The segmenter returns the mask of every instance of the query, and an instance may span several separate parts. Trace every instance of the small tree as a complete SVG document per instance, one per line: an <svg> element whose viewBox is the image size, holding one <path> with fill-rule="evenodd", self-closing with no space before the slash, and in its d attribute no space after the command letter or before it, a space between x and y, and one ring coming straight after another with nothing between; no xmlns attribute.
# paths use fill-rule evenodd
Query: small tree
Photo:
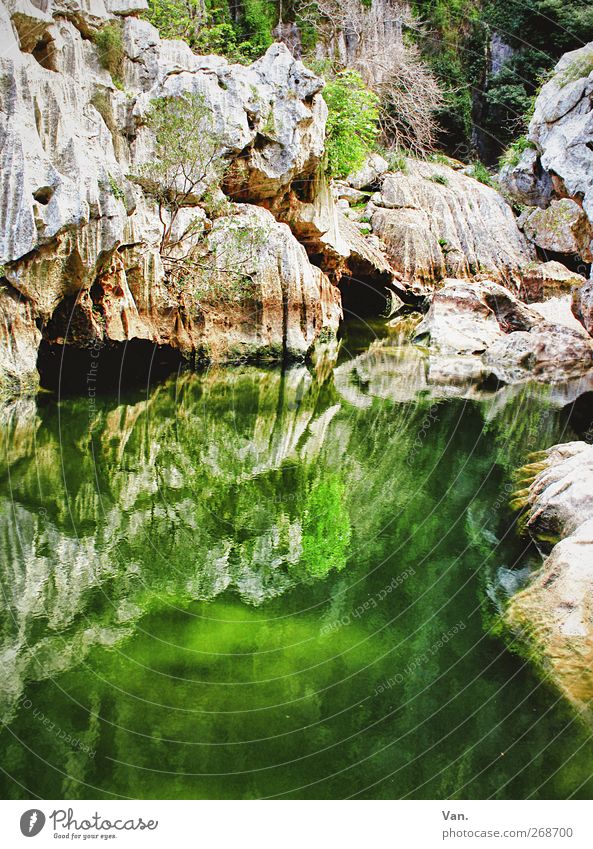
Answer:
<svg viewBox="0 0 593 849"><path fill-rule="evenodd" d="M202 95L188 94L173 98L159 98L153 101L145 120L155 135L155 159L141 166L138 174L135 178L157 202L162 229L160 252L163 257L169 256L182 239L190 238L191 232L187 232L173 240L172 236L181 209L190 206L206 205L213 188L219 185L224 173L226 163L222 156L223 146L221 135L215 131L212 114Z"/></svg>

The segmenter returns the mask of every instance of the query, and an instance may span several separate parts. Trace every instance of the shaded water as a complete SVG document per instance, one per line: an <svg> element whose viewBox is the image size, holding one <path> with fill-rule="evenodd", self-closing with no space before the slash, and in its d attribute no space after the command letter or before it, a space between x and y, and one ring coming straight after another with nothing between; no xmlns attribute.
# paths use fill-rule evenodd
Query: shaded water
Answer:
<svg viewBox="0 0 593 849"><path fill-rule="evenodd" d="M548 387L526 386L494 392L428 386L422 353L382 340L372 344L358 331L337 370L236 368L181 375L143 393L20 404L4 413L0 537L2 564L1 662L2 666L1 794L5 797L362 797L592 797L593 745L570 710L494 632L498 607L539 560L515 529L507 504L513 470L533 450L573 437Z"/></svg>

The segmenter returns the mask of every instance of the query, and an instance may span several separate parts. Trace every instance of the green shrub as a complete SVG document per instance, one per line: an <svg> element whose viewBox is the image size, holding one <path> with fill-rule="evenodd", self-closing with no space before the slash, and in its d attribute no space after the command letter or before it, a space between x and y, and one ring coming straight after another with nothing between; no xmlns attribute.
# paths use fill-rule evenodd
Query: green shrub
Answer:
<svg viewBox="0 0 593 849"><path fill-rule="evenodd" d="M499 163L499 167L509 166L513 167L517 165L523 152L528 149L533 147L533 143L528 140L526 136L521 136L508 147L500 158Z"/></svg>
<svg viewBox="0 0 593 849"><path fill-rule="evenodd" d="M450 183L446 175L442 174L434 174L426 178L435 183L446 186Z"/></svg>
<svg viewBox="0 0 593 849"><path fill-rule="evenodd" d="M404 152L397 151L387 155L387 159L389 167L389 171L394 172L400 172L405 175L409 171L408 167L407 156Z"/></svg>
<svg viewBox="0 0 593 849"><path fill-rule="evenodd" d="M121 78L123 67L124 54L122 32L119 24L114 22L105 25L98 30L94 37L94 41L97 51L100 63L111 75L115 83L121 85Z"/></svg>
<svg viewBox="0 0 593 849"><path fill-rule="evenodd" d="M328 107L328 118L326 128L326 152L328 173L332 176L343 178L360 167L369 153L374 149L379 131L379 98L366 88L360 75L352 70L346 70L339 73L327 83L323 91L323 95Z"/></svg>
<svg viewBox="0 0 593 849"><path fill-rule="evenodd" d="M492 187L493 183L491 175L487 168L480 162L478 161L472 163L467 175L486 185Z"/></svg>

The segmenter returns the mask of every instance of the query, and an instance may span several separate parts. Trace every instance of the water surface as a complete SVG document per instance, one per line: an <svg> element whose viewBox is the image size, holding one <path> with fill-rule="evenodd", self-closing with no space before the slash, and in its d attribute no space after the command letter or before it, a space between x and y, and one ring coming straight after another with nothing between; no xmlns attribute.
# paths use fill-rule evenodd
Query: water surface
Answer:
<svg viewBox="0 0 593 849"><path fill-rule="evenodd" d="M554 690L497 636L497 611L540 559L517 531L508 503L513 471L532 451L573 437L553 390L532 385L500 390L430 386L424 354L383 338L369 342L357 327L337 369L238 367L177 375L147 391L21 402L3 412L0 533L3 603L1 617L1 792L4 797L305 798L592 797L593 749L588 732Z"/></svg>

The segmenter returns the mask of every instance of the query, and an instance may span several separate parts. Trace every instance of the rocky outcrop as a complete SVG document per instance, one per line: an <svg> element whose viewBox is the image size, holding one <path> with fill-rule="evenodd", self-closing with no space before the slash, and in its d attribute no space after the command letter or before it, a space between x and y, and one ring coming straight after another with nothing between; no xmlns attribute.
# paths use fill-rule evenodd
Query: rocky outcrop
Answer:
<svg viewBox="0 0 593 849"><path fill-rule="evenodd" d="M538 245L557 244L549 249L570 253L576 252L587 262L591 261L591 241L593 234L593 169L591 165L591 145L593 141L593 42L582 48L565 54L556 65L553 75L542 88L536 100L534 112L528 130L529 148L523 152L517 164L503 169L500 176L502 187L520 203L547 208L543 214L530 213L529 218L532 236ZM577 212L576 206L583 210L585 218Z"/></svg>
<svg viewBox="0 0 593 849"><path fill-rule="evenodd" d="M220 57L197 57L181 42L162 41L154 27L134 15L146 7L144 0L92 4L92 8L73 3L49 2L42 11L22 0L0 7L2 45L0 88L0 261L10 294L5 299L0 370L5 387L14 385L15 371L23 377L23 385L34 378L34 351L42 333L47 340L90 345L98 338L112 342L139 338L170 345L184 352L225 358L251 354L302 355L323 331L334 332L339 316L339 295L320 271L309 264L303 250L285 226L276 223L266 210L247 211L240 203L203 211L197 206L220 169L212 168L180 217L186 223L197 216L199 233L185 246L201 258L184 277L166 275L159 249L163 227L152 195L137 177L145 163L154 159L154 136L145 119L154 99L195 95L208 113L218 161L227 163L225 188L232 198L261 204L287 196L295 179L308 180L316 171L323 152L326 107L320 92L323 82L294 59L284 44L275 44L252 66L232 65ZM230 274L220 267L221 243L240 228L252 251L259 230L269 228L270 239L258 249L258 263L248 256L249 270L233 268ZM102 65L96 34L107 25L119 29L124 47L116 79ZM218 310L202 296L213 274L218 276ZM17 339L16 332L25 322L29 330Z"/></svg>
<svg viewBox="0 0 593 849"><path fill-rule="evenodd" d="M593 234L588 218L579 204L569 198L563 198L559 200L553 200L546 209L538 209L524 214L520 220L520 225L528 239L536 245L546 251L563 254L579 254L587 261L591 260L590 244Z"/></svg>
<svg viewBox="0 0 593 849"><path fill-rule="evenodd" d="M587 711L589 718L593 717L590 704L593 692L593 447L583 442L574 442L551 447L522 470L521 477L526 488L518 494L516 504L525 508L525 527L547 556L541 569L534 574L526 588L513 597L506 613L506 621L526 642L531 654L559 688L576 706Z"/></svg>
<svg viewBox="0 0 593 849"><path fill-rule="evenodd" d="M572 305L572 311L575 317L583 326L589 334L593 336L593 280L590 280L579 287L577 287L573 290Z"/></svg>
<svg viewBox="0 0 593 849"><path fill-rule="evenodd" d="M527 303L539 302L554 298L562 297L571 293L575 287L582 287L586 282L585 277L569 269L559 261L549 261L544 263L535 262L526 267L523 271L518 292L518 296Z"/></svg>
<svg viewBox="0 0 593 849"><path fill-rule="evenodd" d="M448 277L470 278L479 273L488 275L491 279L518 287L522 271L535 257L533 250L518 229L512 210L498 192L446 165L407 159L404 171L386 174L380 192L373 194L370 209L372 230L385 244L388 258L394 267L407 280L420 282L433 286Z"/></svg>
<svg viewBox="0 0 593 849"><path fill-rule="evenodd" d="M521 303L511 292L493 281L479 281L447 280L442 288L433 295L428 314L415 331L415 342L428 346L431 352L442 355L440 369L443 374L450 374L452 380L457 380L461 369L462 375L476 379L492 376L504 383L513 383L528 379L551 380L564 380L593 369L593 343L572 321L567 302L561 301L555 305L558 315L544 305L542 309ZM460 361L450 355L464 355Z"/></svg>

